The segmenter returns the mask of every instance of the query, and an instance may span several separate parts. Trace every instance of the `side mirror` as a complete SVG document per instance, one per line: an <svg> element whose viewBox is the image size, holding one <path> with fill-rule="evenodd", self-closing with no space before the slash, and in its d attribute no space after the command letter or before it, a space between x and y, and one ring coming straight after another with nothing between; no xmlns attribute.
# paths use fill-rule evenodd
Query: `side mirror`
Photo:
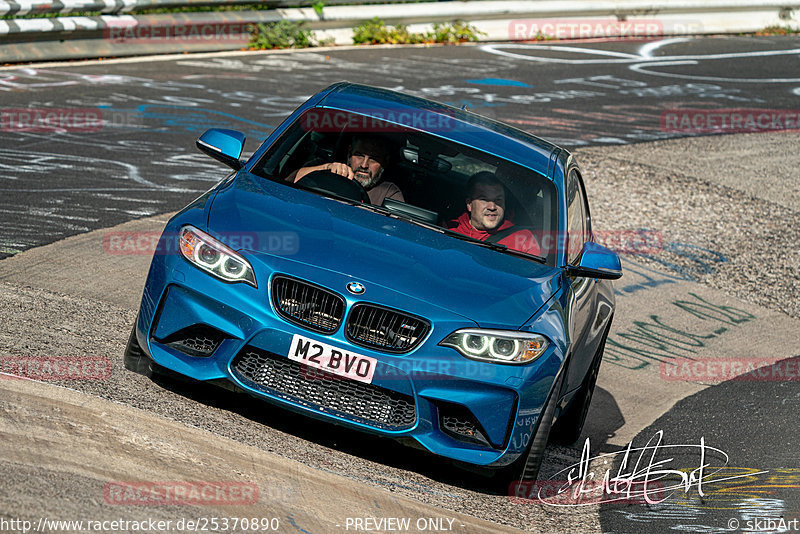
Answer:
<svg viewBox="0 0 800 534"><path fill-rule="evenodd" d="M241 169L243 165L239 159L243 149L245 140L245 135L240 132L232 130L214 128L208 130L195 142L198 149L235 170Z"/></svg>
<svg viewBox="0 0 800 534"><path fill-rule="evenodd" d="M578 266L568 266L568 272L576 276L614 280L622 277L622 271L620 259L614 252L603 246L593 242L585 242Z"/></svg>

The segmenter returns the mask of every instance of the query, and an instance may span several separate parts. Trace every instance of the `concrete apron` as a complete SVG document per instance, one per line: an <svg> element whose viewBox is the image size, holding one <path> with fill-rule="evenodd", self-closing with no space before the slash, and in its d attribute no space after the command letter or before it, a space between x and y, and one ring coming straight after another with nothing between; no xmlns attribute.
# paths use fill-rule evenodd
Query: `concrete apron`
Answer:
<svg viewBox="0 0 800 534"><path fill-rule="evenodd" d="M5 409L0 414L0 455L7 460L53 474L70 464L98 487L93 498L98 500L109 480L229 480L232 473L241 473L242 481L248 482L246 471L261 473L259 501L271 517L293 517L299 527L326 532L347 517L441 517L436 508L317 469L140 410L51 385L23 380L0 380ZM683 398L731 377L731 369L742 374L796 354L796 334L800 321L729 297L724 293L624 260L625 276L616 283L618 308L583 437L617 450ZM32 286L59 294L87 298L131 310L137 309L150 259L146 240L137 244L125 238L134 232L157 236L168 218L166 214L76 236L53 244L32 249L0 262L0 281L15 286ZM503 527L451 512L446 513L464 525L464 532L500 532ZM223 511L228 516L252 516L253 508L225 506ZM163 519L175 519L175 508L164 507ZM148 505L141 517L161 517ZM134 517L137 509L126 506L125 517ZM212 509L203 505L203 515L209 516ZM253 466L253 470L240 470L241 465Z"/></svg>
<svg viewBox="0 0 800 534"><path fill-rule="evenodd" d="M418 520L429 526L440 523L462 533L519 532L517 530L431 506L331 473L310 467L274 454L133 408L52 385L5 376L0 382L3 409L0 413L0 455L2 461L35 469L39 483L34 502L16 504L15 508L52 514L50 518L91 518L92 522L110 520L172 522L167 530L156 524L154 532L199 532L203 525L182 528L176 523L182 518L253 518L276 521L266 528L260 523L258 529L222 530L244 532L260 530L272 532L326 532L345 531L347 518L384 517L411 518L413 532ZM49 501L44 497L49 480L61 476L71 479L69 494ZM65 513L64 499L76 501L79 513ZM129 524L113 530L119 532L138 530ZM31 492L19 492L17 499L31 498ZM160 482L128 485L143 480Z"/></svg>
<svg viewBox="0 0 800 534"><path fill-rule="evenodd" d="M799 321L783 314L743 302L720 291L669 275L626 259L623 263L624 277L615 283L617 310L598 379L598 388L612 394L596 396L590 408L584 436L615 446L623 446L670 409L676 402L705 388L738 377L742 380L770 380L797 379L798 369L772 363L796 356Z"/></svg>

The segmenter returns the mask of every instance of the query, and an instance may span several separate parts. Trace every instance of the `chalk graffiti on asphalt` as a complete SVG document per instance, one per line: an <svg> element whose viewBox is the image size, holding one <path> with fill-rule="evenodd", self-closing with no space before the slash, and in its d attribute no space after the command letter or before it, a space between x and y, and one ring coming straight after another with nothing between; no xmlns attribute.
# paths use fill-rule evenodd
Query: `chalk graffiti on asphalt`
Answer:
<svg viewBox="0 0 800 534"><path fill-rule="evenodd" d="M683 280L688 281L696 281L700 276L713 273L718 265L727 261L726 257L719 252L692 244L675 242L665 242L657 253L638 253L630 257L648 259L666 268L666 271L658 271L639 264L625 263L625 276L614 287L615 294L620 295L630 294ZM626 254L620 254L624 258Z"/></svg>
<svg viewBox="0 0 800 534"><path fill-rule="evenodd" d="M708 341L719 337L743 324L754 320L756 316L744 310L731 306L716 304L690 291L687 297L675 300L670 303L679 309L681 314L690 315L699 320L695 324L704 326L701 331L690 331L670 325L660 315L652 314L645 320L633 321L633 326L608 336L605 349L604 362L633 370L649 367L654 362L659 362L678 357L689 359L701 349L707 346Z"/></svg>
<svg viewBox="0 0 800 534"><path fill-rule="evenodd" d="M687 80L722 82L753 83L757 84L770 83L800 83L800 77L757 78L731 77L694 74L690 72L676 72L674 67L681 67L685 71L707 72L711 69L710 62L733 59L763 62L771 58L781 61L786 57L800 55L800 49L788 49L699 54L669 55L653 55L655 50L679 41L675 39L666 39L645 44L635 54L588 47L552 45L507 43L482 45L480 49L488 53L516 60L565 65L627 65L631 71L646 75ZM692 39L681 39L680 41L689 41ZM664 67L669 69L657 70Z"/></svg>
<svg viewBox="0 0 800 534"><path fill-rule="evenodd" d="M627 295L669 284L673 284L683 280L683 278L652 269L645 266L624 261L623 257L623 268L624 276L614 286L614 291L616 295Z"/></svg>
<svg viewBox="0 0 800 534"><path fill-rule="evenodd" d="M702 275L709 274L715 271L716 265L727 261L726 257L721 253L702 247L686 243L670 242L665 244L661 255L645 254L641 256L648 258L662 265L687 280L696 280L698 275ZM688 260L688 264L681 263L676 261L671 261L665 258L664 253L673 255L679 258L684 258Z"/></svg>
<svg viewBox="0 0 800 534"><path fill-rule="evenodd" d="M720 467L708 466L708 471L713 473L709 478L708 490L702 498L696 494L679 493L662 503L643 506L630 506L613 511L634 523L645 522L664 521L671 525L680 524L682 532L694 532L703 533L719 531L718 526L703 525L701 521L711 510L726 510L737 517L742 526L751 519L780 518L786 517L787 508L785 500L778 497L784 492L800 489L800 468L774 468L765 473L761 469L731 466ZM788 531L771 529L770 531Z"/></svg>
<svg viewBox="0 0 800 534"><path fill-rule="evenodd" d="M23 68L12 71L0 72L0 91L26 91L40 89L78 85L89 86L119 86L124 87L137 86L145 88L172 91L185 91L189 89L201 89L205 86L173 80L161 80L123 75L105 74L100 75L79 73L61 70L29 68Z"/></svg>
<svg viewBox="0 0 800 534"><path fill-rule="evenodd" d="M446 84L418 88L396 85L388 88L422 97L441 101L449 105L478 110L481 115L503 121L566 145L577 146L593 143L621 144L679 137L684 133L664 131L661 127L661 116L664 111L675 107L674 99L680 99L681 106L706 108L725 106L720 100L753 103L764 101L760 97L742 95L740 90L707 83L661 84L653 85L643 81L609 75L565 78L553 81L555 88L551 90L526 90L518 85L479 83L467 80L465 85ZM621 105L604 104L605 100L611 93L647 101ZM576 100L599 100L595 111L574 108L567 103ZM609 136L608 124L625 124L626 131ZM542 104L557 105L562 101L564 106L543 108ZM532 104L537 104L535 113L527 111ZM518 112L520 104L525 107L523 112Z"/></svg>
<svg viewBox="0 0 800 534"><path fill-rule="evenodd" d="M474 59L433 57L412 54L401 57L380 57L359 61L354 54L347 54L346 58L340 55L304 51L284 54L274 54L264 57L254 56L246 61L234 58L214 58L178 60L177 65L206 69L216 72L225 71L229 72L252 73L268 72L277 75L283 85L304 85L315 84L325 86L338 79L350 79L373 85L399 84L408 79L418 79L422 73L426 79L468 76L484 76L507 69L507 65L497 62L494 58Z"/></svg>
<svg viewBox="0 0 800 534"><path fill-rule="evenodd" d="M150 130L166 132L173 132L177 131L188 132L198 135L208 129L213 128L233 128L241 131L251 138L263 141L274 127L271 125L251 120L233 114L205 108L164 105L139 105L131 111L115 108L102 108L112 111L133 113L140 117L142 122Z"/></svg>

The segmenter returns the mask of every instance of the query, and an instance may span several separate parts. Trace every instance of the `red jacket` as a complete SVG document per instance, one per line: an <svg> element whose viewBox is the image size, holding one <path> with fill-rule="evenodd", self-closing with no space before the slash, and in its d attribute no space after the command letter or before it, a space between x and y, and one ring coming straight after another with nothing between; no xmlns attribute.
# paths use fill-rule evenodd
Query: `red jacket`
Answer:
<svg viewBox="0 0 800 534"><path fill-rule="evenodd" d="M538 256L542 255L538 242L532 232L527 229L520 229L498 241L499 244L504 245L510 249ZM506 220L493 232L489 232L475 229L471 224L469 213L465 212L459 217L449 223L450 229L469 237L484 241L494 234L507 229L513 226L512 221Z"/></svg>

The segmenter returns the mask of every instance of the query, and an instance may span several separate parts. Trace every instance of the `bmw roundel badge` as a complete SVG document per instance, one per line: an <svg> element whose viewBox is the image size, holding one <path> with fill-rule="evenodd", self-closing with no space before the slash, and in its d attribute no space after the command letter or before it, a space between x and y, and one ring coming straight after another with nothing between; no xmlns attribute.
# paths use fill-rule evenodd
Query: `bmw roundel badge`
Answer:
<svg viewBox="0 0 800 534"><path fill-rule="evenodd" d="M349 292L353 294L359 295L364 293L366 289L364 285L358 282L350 282L345 286Z"/></svg>

